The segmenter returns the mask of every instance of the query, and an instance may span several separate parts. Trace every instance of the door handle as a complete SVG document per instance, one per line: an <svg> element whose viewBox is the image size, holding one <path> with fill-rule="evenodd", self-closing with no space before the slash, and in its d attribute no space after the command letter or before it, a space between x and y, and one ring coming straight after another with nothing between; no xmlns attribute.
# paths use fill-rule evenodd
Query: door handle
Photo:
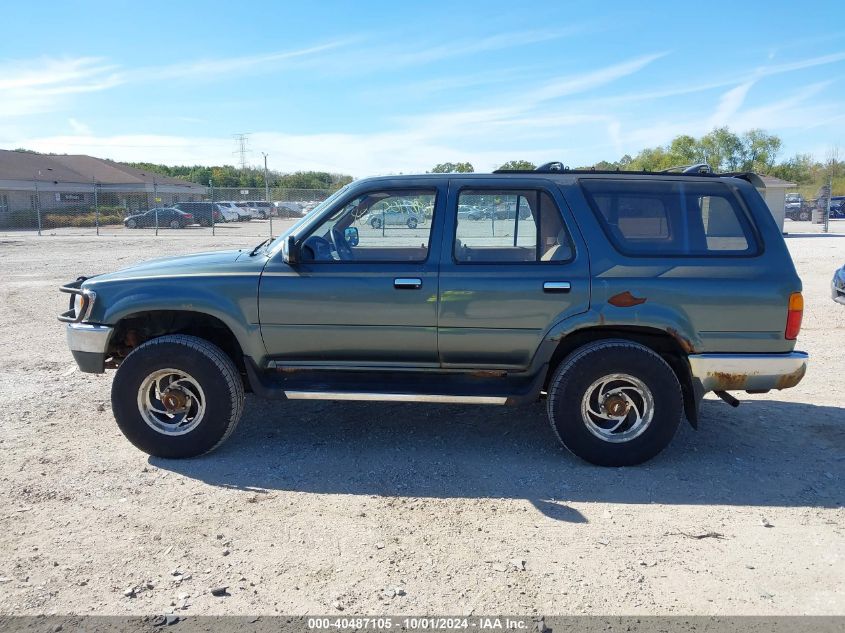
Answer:
<svg viewBox="0 0 845 633"><path fill-rule="evenodd" d="M543 291L549 293L566 293L570 292L571 288L571 284L567 281L546 281L543 285Z"/></svg>
<svg viewBox="0 0 845 633"><path fill-rule="evenodd" d="M417 289L421 288L422 284L422 279L418 278L395 278L394 281L394 288L399 289Z"/></svg>

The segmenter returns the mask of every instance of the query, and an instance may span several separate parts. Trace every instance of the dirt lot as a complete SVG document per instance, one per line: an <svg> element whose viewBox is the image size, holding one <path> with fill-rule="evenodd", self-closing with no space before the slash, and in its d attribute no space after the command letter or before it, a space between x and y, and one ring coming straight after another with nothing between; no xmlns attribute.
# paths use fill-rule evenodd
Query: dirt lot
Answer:
<svg viewBox="0 0 845 633"><path fill-rule="evenodd" d="M738 410L709 397L699 433L684 424L670 449L644 467L602 470L579 461L557 445L540 405L522 409L451 406L290 402L273 405L249 397L243 421L230 441L217 453L187 462L152 459L134 449L120 434L108 409L111 374L92 376L76 371L55 315L66 306L56 287L79 274L103 272L161 255L255 243L234 236L0 237L0 495L0 613L201 614L343 613L752 614L845 614L845 409L842 402L845 367L845 308L830 301L831 272L845 261L845 225L837 235L821 236L808 224L791 222L788 242L805 284L806 312L800 347L812 353L811 370L797 389L743 398ZM229 596L213 597L209 589L227 585Z"/></svg>

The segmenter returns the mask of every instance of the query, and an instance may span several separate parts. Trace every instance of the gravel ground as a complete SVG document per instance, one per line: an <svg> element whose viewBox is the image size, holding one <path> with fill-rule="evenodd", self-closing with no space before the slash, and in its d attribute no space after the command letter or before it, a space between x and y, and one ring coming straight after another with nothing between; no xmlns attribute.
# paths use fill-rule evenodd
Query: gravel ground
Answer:
<svg viewBox="0 0 845 633"><path fill-rule="evenodd" d="M106 272L154 256L252 244L257 239L203 235L83 237L10 235L0 238L0 451L0 551L0 614L270 614L274 613L415 614L845 614L845 413L842 390L845 308L830 301L831 272L845 261L845 232L824 236L807 223L788 223L789 246L805 284L806 313L799 347L811 352L813 362L805 380L794 390L742 397L738 410L708 397L698 433L683 425L672 446L650 464L630 469L599 469L579 461L557 446L541 405L517 409L401 404L298 402L271 404L248 396L244 418L228 444L209 456L184 462L150 458L134 449L120 434L108 409L111 374L92 376L76 371L55 315L66 305L56 286L82 273ZM226 595L214 596L210 590L226 586Z"/></svg>

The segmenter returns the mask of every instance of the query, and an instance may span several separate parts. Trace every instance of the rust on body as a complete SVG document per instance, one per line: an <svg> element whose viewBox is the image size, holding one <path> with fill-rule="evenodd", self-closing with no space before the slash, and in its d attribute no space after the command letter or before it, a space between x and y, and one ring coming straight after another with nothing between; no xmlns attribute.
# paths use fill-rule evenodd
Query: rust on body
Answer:
<svg viewBox="0 0 845 633"><path fill-rule="evenodd" d="M635 297L631 292L626 290L626 291L613 295L608 299L608 303L617 307L631 307L645 303L648 299L644 297Z"/></svg>

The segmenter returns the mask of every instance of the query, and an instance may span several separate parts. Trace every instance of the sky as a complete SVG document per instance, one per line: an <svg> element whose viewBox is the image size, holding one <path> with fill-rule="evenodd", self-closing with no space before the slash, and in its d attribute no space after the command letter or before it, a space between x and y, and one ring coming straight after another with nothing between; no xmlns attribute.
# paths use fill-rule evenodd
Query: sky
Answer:
<svg viewBox="0 0 845 633"><path fill-rule="evenodd" d="M318 170L362 176L429 171L436 163L470 161L477 171L491 171L507 160L560 161L570 166L588 165L666 143L679 133L699 136L724 124L737 132L759 127L783 138L782 159L804 152L823 160L833 147L845 147L845 2L555 2L436 2L234 2L83 1L3 4L0 43L0 150L17 148L169 164L240 164L236 134L248 134L246 163L261 166L266 152L269 168L279 171Z"/></svg>

